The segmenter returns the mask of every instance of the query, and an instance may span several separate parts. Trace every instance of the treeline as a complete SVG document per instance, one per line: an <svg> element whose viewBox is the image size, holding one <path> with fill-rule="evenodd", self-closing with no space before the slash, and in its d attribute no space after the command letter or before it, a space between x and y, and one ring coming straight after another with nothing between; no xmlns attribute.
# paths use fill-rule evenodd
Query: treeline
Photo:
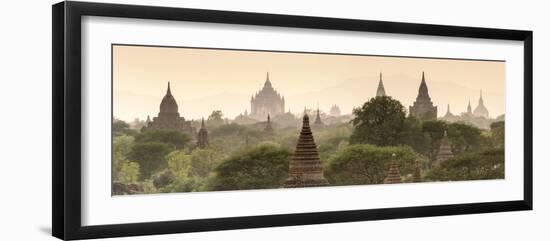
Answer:
<svg viewBox="0 0 550 241"><path fill-rule="evenodd" d="M474 180L504 178L504 122L494 122L489 130L482 130L464 123L448 123L440 121L424 121L406 116L405 109L400 102L389 97L375 97L354 111L354 119L349 123L313 126L313 133L324 168L325 177L333 185L382 184L390 163L394 158L398 163L401 175L405 182L412 181L416 160L421 162L423 181ZM214 111L205 124L209 134L209 146L203 149L197 148L193 138L175 130L150 131L142 132L130 129L128 124L118 120L113 121L113 194L205 191L280 188L288 175L288 165L298 137L299 128L278 125L275 121L271 123L275 131L271 133L264 133L265 122L242 125L231 123L223 118L221 111ZM437 167L431 165L437 156L441 139L446 130L455 157Z"/></svg>

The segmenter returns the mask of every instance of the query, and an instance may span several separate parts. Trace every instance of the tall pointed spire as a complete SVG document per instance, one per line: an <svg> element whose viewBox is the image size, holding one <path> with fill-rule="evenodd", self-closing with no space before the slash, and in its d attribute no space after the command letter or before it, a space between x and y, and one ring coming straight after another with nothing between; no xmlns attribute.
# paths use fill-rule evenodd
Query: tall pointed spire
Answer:
<svg viewBox="0 0 550 241"><path fill-rule="evenodd" d="M391 184L402 183L402 180L400 174L399 167L396 160L395 161L396 156L394 152L392 155L392 157L391 164L386 177L384 180L384 184Z"/></svg>
<svg viewBox="0 0 550 241"><path fill-rule="evenodd" d="M454 118L454 116L451 112L450 108L450 104L447 105L447 110L445 115L444 116L445 119L446 117L449 122L450 118Z"/></svg>
<svg viewBox="0 0 550 241"><path fill-rule="evenodd" d="M317 109L316 114L316 118L314 124L314 125L319 126L323 125L323 123L320 116L320 111L318 106Z"/></svg>
<svg viewBox="0 0 550 241"><path fill-rule="evenodd" d="M467 113L468 115L472 115L472 110L470 100L468 100Z"/></svg>
<svg viewBox="0 0 550 241"><path fill-rule="evenodd" d="M169 93L171 96L170 82L168 82L167 93L166 92L167 96Z"/></svg>
<svg viewBox="0 0 550 241"><path fill-rule="evenodd" d="M418 90L418 94L415 101L412 106L409 107L409 111L410 115L424 120L433 120L437 119L437 106L434 106L429 95L429 94L424 72L422 72L422 79Z"/></svg>
<svg viewBox="0 0 550 241"><path fill-rule="evenodd" d="M289 164L289 178L285 181L284 186L286 188L305 187L324 186L329 185L323 174L323 170L317 149L309 123L309 118L307 114L304 113L302 130L301 130L293 156Z"/></svg>
<svg viewBox="0 0 550 241"><path fill-rule="evenodd" d="M376 97L379 97L386 96L386 95L383 83L382 76L382 72L380 72L379 77L379 83L377 88Z"/></svg>
<svg viewBox="0 0 550 241"><path fill-rule="evenodd" d="M266 76L266 80L264 84L264 87L272 87L272 85L270 81L269 74L269 72L267 72Z"/></svg>
<svg viewBox="0 0 550 241"><path fill-rule="evenodd" d="M484 102L482 96L482 90L480 90L480 94L478 102L478 105L473 112L473 113L476 117L480 117L489 118L489 113L488 109L484 106Z"/></svg>
<svg viewBox="0 0 550 241"><path fill-rule="evenodd" d="M204 117L203 119L202 117L201 123L201 127L198 133L197 138L197 147L202 148L204 148L208 146L208 133L205 127Z"/></svg>

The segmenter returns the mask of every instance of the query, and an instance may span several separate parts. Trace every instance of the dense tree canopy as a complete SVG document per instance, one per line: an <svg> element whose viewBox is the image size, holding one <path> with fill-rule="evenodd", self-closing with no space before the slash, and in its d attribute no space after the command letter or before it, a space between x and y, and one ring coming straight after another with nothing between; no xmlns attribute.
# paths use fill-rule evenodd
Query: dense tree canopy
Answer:
<svg viewBox="0 0 550 241"><path fill-rule="evenodd" d="M146 142L144 143L135 143L130 153L129 154L129 158L136 161L140 165L141 174L140 178L141 180L149 178L152 174L163 169L167 167L166 156L170 152L174 149L167 144L159 142Z"/></svg>
<svg viewBox="0 0 550 241"><path fill-rule="evenodd" d="M427 173L425 179L431 181L472 180L495 179L499 179L504 178L504 149L491 149L476 153L469 153L455 157L444 162L438 167L432 169Z"/></svg>
<svg viewBox="0 0 550 241"><path fill-rule="evenodd" d="M291 151L277 144L265 142L260 144L255 147L240 151L232 155L221 163L215 170L216 174L209 181L207 185L207 190L235 190L250 189L277 188L281 187L288 174L288 168Z"/></svg>
<svg viewBox="0 0 550 241"><path fill-rule="evenodd" d="M403 105L398 101L388 96L372 98L361 107L353 111L355 117L352 121L355 129L350 138L350 142L355 144L356 143L371 144L381 146L390 146L400 144L400 135L405 129L405 120L406 114Z"/></svg>
<svg viewBox="0 0 550 241"><path fill-rule="evenodd" d="M191 138L187 135L180 131L176 130L155 130L153 131L146 131L141 133L136 136L135 141L141 143L158 142L166 144L174 148L179 149L183 148L187 144L190 142Z"/></svg>
<svg viewBox="0 0 550 241"><path fill-rule="evenodd" d="M394 147L388 146L384 147L380 147L364 144L351 145L336 153L330 158L325 171L325 176L332 185L349 185L372 184L378 184L382 183L389 169L389 165L393 160L397 161L402 177L413 173L414 163L419 156L408 146ZM396 154L394 159L391 154Z"/></svg>

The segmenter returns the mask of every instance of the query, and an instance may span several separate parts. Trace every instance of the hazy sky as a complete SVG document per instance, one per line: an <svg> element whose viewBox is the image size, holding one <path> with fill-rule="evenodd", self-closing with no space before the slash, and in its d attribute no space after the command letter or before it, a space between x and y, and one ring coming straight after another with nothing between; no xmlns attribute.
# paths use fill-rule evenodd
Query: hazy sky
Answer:
<svg viewBox="0 0 550 241"><path fill-rule="evenodd" d="M179 106L180 115L188 119L196 119L207 116L214 110L222 110L227 117L232 118L246 110L250 111L250 97L263 87L267 70L274 88L286 98L286 109L299 114L304 107L316 108L318 102L320 109L327 112L333 104L339 105L343 113L350 113L354 106L359 106L375 95L380 72L382 72L386 93L402 102L408 112L408 106L412 104L418 92L422 71L426 73L426 79L430 95L434 104L438 106L438 116L444 115L447 109L447 104L451 104L451 112L458 114L465 111L469 99L474 109L477 105L480 90L483 90L483 99L491 117L503 114L505 109L505 62L491 61L452 60L417 58L358 56L326 54L281 53L261 51L244 51L157 47L126 46L116 45L113 49L113 94L114 116L129 121L135 118L145 119L147 115L157 116L160 102L166 91L167 81L171 81L171 90Z"/></svg>

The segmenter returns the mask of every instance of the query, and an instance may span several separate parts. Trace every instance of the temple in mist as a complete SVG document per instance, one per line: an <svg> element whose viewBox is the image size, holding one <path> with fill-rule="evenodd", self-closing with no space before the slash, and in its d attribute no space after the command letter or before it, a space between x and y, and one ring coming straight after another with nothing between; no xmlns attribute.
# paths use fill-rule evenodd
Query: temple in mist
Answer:
<svg viewBox="0 0 550 241"><path fill-rule="evenodd" d="M271 82L269 78L269 73L267 73L266 80L262 89L257 93L251 97L251 111L249 117L258 120L263 120L268 114L274 116L285 113L285 102L284 97L279 94L273 87Z"/></svg>
<svg viewBox="0 0 550 241"><path fill-rule="evenodd" d="M289 164L289 178L284 182L284 188L307 187L324 186L329 185L323 174L323 170L317 149L309 123L309 118L306 113L303 118L303 125L297 143L295 151Z"/></svg>
<svg viewBox="0 0 550 241"><path fill-rule="evenodd" d="M341 111L338 105L333 105L330 110L329 112L331 116L335 117L339 117L341 115Z"/></svg>
<svg viewBox="0 0 550 241"><path fill-rule="evenodd" d="M425 78L424 72L422 72L422 78L421 82L416 99L413 105L409 107L409 111L410 115L423 120L437 120L437 106L434 106L429 95L428 89Z"/></svg>
<svg viewBox="0 0 550 241"><path fill-rule="evenodd" d="M467 123L482 129L489 129L491 123L499 119L490 119L488 108L484 105L484 101L482 96L482 92L480 90L480 94L477 107L473 111L471 104L469 100L465 111L460 114L454 114L451 112L450 105L447 106L447 111L445 115L439 119L445 121L452 123L456 122L460 122Z"/></svg>
<svg viewBox="0 0 550 241"><path fill-rule="evenodd" d="M186 121L184 117L180 117L178 110L178 106L175 99L172 95L170 87L170 81L168 84L167 91L160 104L160 110L157 117L154 117L151 121L148 116L146 127L144 127L144 131L153 130L169 129L182 131L190 136L195 136L195 128L191 126L191 122Z"/></svg>
<svg viewBox="0 0 550 241"><path fill-rule="evenodd" d="M208 133L205 127L204 118L202 118L201 125L201 127L197 135L197 147L200 148L206 148L208 145Z"/></svg>
<svg viewBox="0 0 550 241"><path fill-rule="evenodd" d="M489 114L488 110L484 105L484 103L482 95L482 91L480 89L480 94L478 102L478 105L473 112L474 116L478 117L489 118Z"/></svg>

